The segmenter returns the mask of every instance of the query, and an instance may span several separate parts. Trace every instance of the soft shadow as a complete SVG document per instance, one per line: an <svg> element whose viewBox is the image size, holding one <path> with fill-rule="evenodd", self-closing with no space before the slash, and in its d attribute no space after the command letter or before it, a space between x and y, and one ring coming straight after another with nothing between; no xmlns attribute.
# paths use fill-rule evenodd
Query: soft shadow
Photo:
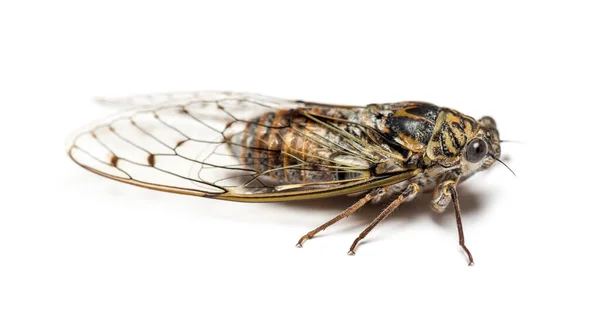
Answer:
<svg viewBox="0 0 600 312"><path fill-rule="evenodd" d="M420 195L412 201L403 204L394 211L384 222L398 222L402 224L418 218L429 216L437 225L446 229L456 229L455 213L451 202L444 213L436 213L430 207L432 196L431 191ZM338 197L290 202L285 202L277 209L288 209L295 213L309 214L313 211L326 211L332 218L356 202L361 196L343 196ZM362 208L350 217L353 221L350 226L340 226L336 224L336 230L320 232L317 236L324 236L347 231L359 232L368 226L395 197L392 196L388 199L376 204L367 204ZM484 194L477 193L470 191L468 187L459 187L458 190L461 210L463 219L476 215L482 212ZM325 219L318 224L313 224L313 228L329 220ZM338 223L346 223L344 219Z"/></svg>

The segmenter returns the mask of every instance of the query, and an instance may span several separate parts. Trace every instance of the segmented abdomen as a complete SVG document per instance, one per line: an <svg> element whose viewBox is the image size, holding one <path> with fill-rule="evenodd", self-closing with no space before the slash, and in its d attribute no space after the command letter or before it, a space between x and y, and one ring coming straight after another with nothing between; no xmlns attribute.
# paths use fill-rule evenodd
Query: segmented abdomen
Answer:
<svg viewBox="0 0 600 312"><path fill-rule="evenodd" d="M241 163L260 172L265 172L263 176L269 177L275 181L279 181L291 183L324 182L337 180L338 175L335 169L324 167L331 164L330 159L335 155L331 145L339 143L342 139L335 133L316 122L307 118L295 109L265 113L261 116L248 121L244 131L233 135L229 140L229 144L234 155L240 158ZM320 108L314 108L311 113L328 113Z"/></svg>

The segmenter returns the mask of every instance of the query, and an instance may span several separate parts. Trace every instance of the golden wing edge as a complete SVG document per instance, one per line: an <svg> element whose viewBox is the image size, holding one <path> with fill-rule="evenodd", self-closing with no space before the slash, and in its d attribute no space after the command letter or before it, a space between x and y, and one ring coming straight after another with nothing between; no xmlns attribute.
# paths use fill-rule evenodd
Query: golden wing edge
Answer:
<svg viewBox="0 0 600 312"><path fill-rule="evenodd" d="M87 170L100 176L124 183L148 189L178 194L202 197L239 202L254 202L258 203L291 201L324 198L358 193L398 183L404 181L422 173L422 169L417 169L382 178L371 178L330 188L316 189L310 190L263 194L238 194L227 192L220 194L210 194L193 189L176 187L165 185L143 182L132 179L123 178L106 173L78 162L72 154L73 146L68 151L69 157L78 165Z"/></svg>

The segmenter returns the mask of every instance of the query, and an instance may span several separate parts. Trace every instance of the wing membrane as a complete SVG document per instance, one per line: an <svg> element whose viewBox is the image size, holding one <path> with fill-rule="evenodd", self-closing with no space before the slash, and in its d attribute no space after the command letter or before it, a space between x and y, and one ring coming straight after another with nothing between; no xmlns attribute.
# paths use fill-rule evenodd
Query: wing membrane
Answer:
<svg viewBox="0 0 600 312"><path fill-rule="evenodd" d="M321 133L310 130L308 126L296 129L293 122L274 124L261 123L257 118L266 114L290 110L297 112L290 115L311 119L310 111L316 107L333 107L325 104L286 100L254 94L223 92L199 92L152 96L142 96L111 101L133 107L124 112L91 125L73 135L68 147L68 153L75 162L93 172L112 179L148 188L171 192L239 201L279 201L320 197L354 193L397 182L415 175L412 171L386 178L370 176L369 169L376 161L378 151L327 120L313 120L313 124L326 127L344 139L343 143L333 142ZM300 151L290 143L294 136L261 138L259 144L248 144L249 140L234 142L233 137L245 137L258 127L266 127L276 136L283 127L317 146L326 147L335 152L336 160L326 158L314 151ZM294 174L302 176L310 176L306 171L337 172L341 178L329 181L284 182L283 176ZM275 140L282 140L284 148L279 151L269 150ZM291 165L281 164L279 153L285 153ZM254 159L256 163L244 165L244 155L249 155L248 159ZM360 159L360 164L346 159Z"/></svg>

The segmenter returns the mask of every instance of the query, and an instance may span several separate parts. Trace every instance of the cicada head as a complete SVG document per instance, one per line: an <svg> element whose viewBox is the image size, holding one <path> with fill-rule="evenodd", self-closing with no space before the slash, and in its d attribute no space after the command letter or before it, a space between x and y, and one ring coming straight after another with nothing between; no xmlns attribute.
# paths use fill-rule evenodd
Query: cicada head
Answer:
<svg viewBox="0 0 600 312"><path fill-rule="evenodd" d="M484 170L490 167L495 161L499 159L501 151L500 146L499 132L498 132L495 121L490 117L486 116L478 120L478 130L472 138L467 143L463 149L461 159L461 170L464 178L466 178L478 171Z"/></svg>
<svg viewBox="0 0 600 312"><path fill-rule="evenodd" d="M436 120L435 127L432 134L426 149L426 157L434 164L448 169L453 168L460 167L461 175L465 178L473 174L478 171L489 168L500 156L500 145L499 134L494 120L490 117L484 117L478 120L451 109L446 108L442 108Z"/></svg>
<svg viewBox="0 0 600 312"><path fill-rule="evenodd" d="M494 159L499 159L501 154L500 141L499 137L499 133L497 129L496 124L493 118L488 116L484 116L479 120L480 126L481 131L485 139L486 143L489 147L488 153L494 157L488 157L484 163L481 169L486 169L490 167L494 163Z"/></svg>

